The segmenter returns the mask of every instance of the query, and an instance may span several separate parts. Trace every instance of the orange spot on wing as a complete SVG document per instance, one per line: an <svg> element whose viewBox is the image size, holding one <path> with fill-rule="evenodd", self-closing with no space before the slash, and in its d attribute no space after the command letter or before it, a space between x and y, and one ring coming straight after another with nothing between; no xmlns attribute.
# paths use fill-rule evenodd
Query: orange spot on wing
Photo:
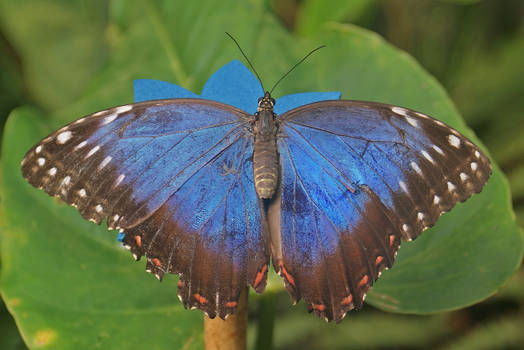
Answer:
<svg viewBox="0 0 524 350"><path fill-rule="evenodd" d="M381 256L377 256L376 261L376 265L378 265L382 262L384 258Z"/></svg>
<svg viewBox="0 0 524 350"><path fill-rule="evenodd" d="M312 307L314 310L323 311L326 309L326 306L322 304L312 304Z"/></svg>
<svg viewBox="0 0 524 350"><path fill-rule="evenodd" d="M284 276L284 277L289 284L296 288L295 282L294 279L291 274L290 275L284 266L284 265L282 261L280 261L278 266L279 266L280 271Z"/></svg>
<svg viewBox="0 0 524 350"><path fill-rule="evenodd" d="M229 308L233 308L237 306L237 302L235 301L232 301L228 302L224 305Z"/></svg>
<svg viewBox="0 0 524 350"><path fill-rule="evenodd" d="M396 239L395 234L394 236L393 234L389 236L389 245L392 246L394 245Z"/></svg>
<svg viewBox="0 0 524 350"><path fill-rule="evenodd" d="M158 258L153 258L152 260L153 264L157 266L158 267L162 265L162 264Z"/></svg>
<svg viewBox="0 0 524 350"><path fill-rule="evenodd" d="M353 300L352 294L349 294L348 296L342 299L341 304L342 305L350 305L352 302L352 298Z"/></svg>
<svg viewBox="0 0 524 350"><path fill-rule="evenodd" d="M135 241L137 246L140 247L141 247L142 243L141 241L141 237L139 235L135 235L137 236L134 236Z"/></svg>
<svg viewBox="0 0 524 350"><path fill-rule="evenodd" d="M179 280L177 283L177 285L180 289L181 288L184 286L184 282L183 282Z"/></svg>
<svg viewBox="0 0 524 350"><path fill-rule="evenodd" d="M359 287L362 287L367 284L369 279L367 275L366 275L360 280L359 285Z"/></svg>
<svg viewBox="0 0 524 350"><path fill-rule="evenodd" d="M267 264L266 266L265 264L260 271L257 274L255 278L254 284L253 285L255 289L262 281L268 268Z"/></svg>
<svg viewBox="0 0 524 350"><path fill-rule="evenodd" d="M207 304L208 302L208 300L204 297L199 294L200 293L197 293L193 294L193 295L195 299L196 299L198 303L203 304Z"/></svg>

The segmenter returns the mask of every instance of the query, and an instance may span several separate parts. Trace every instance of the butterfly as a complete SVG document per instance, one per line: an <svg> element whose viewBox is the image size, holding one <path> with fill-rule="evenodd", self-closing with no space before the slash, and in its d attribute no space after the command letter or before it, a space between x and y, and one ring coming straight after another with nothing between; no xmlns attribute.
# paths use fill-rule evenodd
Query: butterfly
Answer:
<svg viewBox="0 0 524 350"><path fill-rule="evenodd" d="M218 70L207 82L200 97L179 87L158 87L163 83L144 81L135 88L138 102L108 109L85 116L52 133L31 148L22 161L22 173L29 183L77 208L83 217L98 224L105 220L109 229L120 229L123 243L137 259L146 256L146 269L161 280L165 273L179 274L178 295L186 308L199 308L209 316L225 318L236 310L240 293L248 285L260 294L264 290L270 262L283 279L287 290L295 302L303 298L310 311L327 320L341 321L349 310L362 307L366 293L384 269L392 267L401 240L413 240L436 222L440 215L481 190L491 174L491 163L482 151L458 131L426 115L406 108L373 102L340 100L337 93L290 94L276 101L261 89L253 75L237 60ZM166 98L173 94L181 98Z"/></svg>

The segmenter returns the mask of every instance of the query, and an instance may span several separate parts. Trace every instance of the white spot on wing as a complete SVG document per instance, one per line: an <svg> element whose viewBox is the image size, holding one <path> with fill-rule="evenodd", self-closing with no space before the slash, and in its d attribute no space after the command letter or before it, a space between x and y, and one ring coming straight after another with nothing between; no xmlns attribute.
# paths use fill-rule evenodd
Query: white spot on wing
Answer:
<svg viewBox="0 0 524 350"><path fill-rule="evenodd" d="M116 221L118 220L120 216L117 214L116 213L113 217L113 220Z"/></svg>
<svg viewBox="0 0 524 350"><path fill-rule="evenodd" d="M477 150L476 149L474 154L476 158L480 158L480 152Z"/></svg>
<svg viewBox="0 0 524 350"><path fill-rule="evenodd" d="M403 224L402 227L403 231L406 232L409 230L409 226L407 224Z"/></svg>
<svg viewBox="0 0 524 350"><path fill-rule="evenodd" d="M35 152L37 154L41 152L42 150L42 146L40 145L36 147Z"/></svg>
<svg viewBox="0 0 524 350"><path fill-rule="evenodd" d="M78 195L81 197L85 197L86 195L86 190L82 188L82 190L81 188L78 192Z"/></svg>
<svg viewBox="0 0 524 350"><path fill-rule="evenodd" d="M61 186L65 185L67 186L70 182L71 178L70 176L66 176L66 178L65 176L61 182Z"/></svg>
<svg viewBox="0 0 524 350"><path fill-rule="evenodd" d="M115 108L115 112L118 114L124 113L132 109L133 108L132 105L124 105L126 106L122 106Z"/></svg>
<svg viewBox="0 0 524 350"><path fill-rule="evenodd" d="M98 168L99 170L105 167L112 159L112 157L111 156L107 156L101 163Z"/></svg>
<svg viewBox="0 0 524 350"><path fill-rule="evenodd" d="M449 135L448 136L448 141L450 145L456 148L459 148L461 143L460 139L456 136L451 134Z"/></svg>
<svg viewBox="0 0 524 350"><path fill-rule="evenodd" d="M116 113L114 113L108 116L103 119L102 125L106 125L110 123L116 119L118 114Z"/></svg>
<svg viewBox="0 0 524 350"><path fill-rule="evenodd" d="M46 161L46 159L41 157L42 158L38 158L37 160L37 163L40 167L44 165Z"/></svg>
<svg viewBox="0 0 524 350"><path fill-rule="evenodd" d="M417 217L419 221L423 221L425 216L424 213L420 212L418 212L417 215Z"/></svg>
<svg viewBox="0 0 524 350"><path fill-rule="evenodd" d="M456 188L454 184L448 181L447 183L448 191L451 192L455 190Z"/></svg>
<svg viewBox="0 0 524 350"><path fill-rule="evenodd" d="M399 181L398 183L401 188L404 192L408 192L407 186L406 185L403 181Z"/></svg>
<svg viewBox="0 0 524 350"><path fill-rule="evenodd" d="M440 197L436 195L435 194L433 202L436 206L437 205L440 203Z"/></svg>
<svg viewBox="0 0 524 350"><path fill-rule="evenodd" d="M125 177L125 176L126 175L123 174L119 175L116 181L114 186L116 187L117 186L122 182Z"/></svg>
<svg viewBox="0 0 524 350"><path fill-rule="evenodd" d="M85 141L83 141L76 146L75 147L74 149L75 151L79 149L84 147L87 143L87 141L83 140Z"/></svg>
<svg viewBox="0 0 524 350"><path fill-rule="evenodd" d="M404 117L408 123L416 128L418 128L418 120L417 120L414 118L409 116L408 113L407 109L399 107L391 107L391 110L395 113Z"/></svg>
<svg viewBox="0 0 524 350"><path fill-rule="evenodd" d="M470 164L472 170L475 171L478 169L478 164L476 162L472 162L471 165Z"/></svg>
<svg viewBox="0 0 524 350"><path fill-rule="evenodd" d="M54 176L57 172L57 168L55 167L51 167L53 168L49 169L48 174L52 176Z"/></svg>
<svg viewBox="0 0 524 350"><path fill-rule="evenodd" d="M93 147L87 154L85 157L85 159L89 158L91 156L95 153L100 149L100 146L96 145L98 146Z"/></svg>
<svg viewBox="0 0 524 350"><path fill-rule="evenodd" d="M404 116L406 117L407 115L407 111L403 108L394 106L390 109L395 113L399 115Z"/></svg>
<svg viewBox="0 0 524 350"><path fill-rule="evenodd" d="M419 126L419 125L418 121L414 118L409 116L405 116L406 121L411 125L414 127L418 128Z"/></svg>
<svg viewBox="0 0 524 350"><path fill-rule="evenodd" d="M101 213L103 211L103 207L99 204L95 206L95 210L97 213Z"/></svg>
<svg viewBox="0 0 524 350"><path fill-rule="evenodd" d="M65 131L59 134L58 135L56 139L57 143L62 144L66 143L72 136L72 132L70 131Z"/></svg>
<svg viewBox="0 0 524 350"><path fill-rule="evenodd" d="M417 163L416 163L412 161L410 164L410 165L414 171L415 170L419 175L422 175L422 172L420 168Z"/></svg>
<svg viewBox="0 0 524 350"><path fill-rule="evenodd" d="M461 172L459 176L460 176L461 181L463 181L463 182L468 180L469 176L468 178L468 175L463 172Z"/></svg>
<svg viewBox="0 0 524 350"><path fill-rule="evenodd" d="M442 149L436 145L432 145L432 148L439 153L439 154L444 155L444 153Z"/></svg>
<svg viewBox="0 0 524 350"><path fill-rule="evenodd" d="M425 150L421 150L421 154L429 161L433 164L435 164L435 161L434 160Z"/></svg>

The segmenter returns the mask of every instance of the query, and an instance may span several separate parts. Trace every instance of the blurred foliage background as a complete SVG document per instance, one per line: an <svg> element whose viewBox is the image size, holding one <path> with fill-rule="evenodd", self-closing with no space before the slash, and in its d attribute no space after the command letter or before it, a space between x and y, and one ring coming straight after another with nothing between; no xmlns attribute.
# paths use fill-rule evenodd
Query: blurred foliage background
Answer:
<svg viewBox="0 0 524 350"><path fill-rule="evenodd" d="M508 178L511 187L516 217L520 227L524 227L524 2L520 0L355 0L351 1L287 0L273 0L266 5L291 32L299 36L306 36L316 32L320 26L330 21L352 23L379 33L389 42L412 55L443 84L468 124L483 141ZM288 313L288 295L266 293L259 303L279 307L278 327L274 330L273 343L275 349L329 348L336 349L437 349L523 349L524 343L524 272L521 268L499 293L479 304L460 310L436 315L418 316L390 314L365 305L364 312L354 313L348 327L320 323L313 317L296 317L298 312ZM31 32L35 37L33 47L18 46L17 37L9 36L0 22L0 125L2 128L10 111L17 106L33 104L44 110L52 110L57 105L46 105L43 94L54 95L48 100L59 104L61 94L65 100L79 94L85 87L81 85L82 77L87 77L104 62L103 43L82 42L82 32L87 29L80 25L70 30L78 31L77 42L68 43L73 49L100 50L99 60L86 62L84 70L79 73L79 84L46 91L36 91L30 88L39 84L27 84L29 80L47 79L54 72L37 72L35 62L25 62L22 58L46 45L46 52L67 55L63 48L55 48L45 40L45 33ZM0 307L0 349L25 349L13 320L2 303ZM251 318L257 319L257 305L251 304ZM86 2L85 6L105 6L103 1ZM61 14L57 6L57 11L51 14L59 24ZM53 59L50 53L37 58L42 60ZM34 17L42 16L36 8L31 8ZM103 15L92 21L105 21Z"/></svg>

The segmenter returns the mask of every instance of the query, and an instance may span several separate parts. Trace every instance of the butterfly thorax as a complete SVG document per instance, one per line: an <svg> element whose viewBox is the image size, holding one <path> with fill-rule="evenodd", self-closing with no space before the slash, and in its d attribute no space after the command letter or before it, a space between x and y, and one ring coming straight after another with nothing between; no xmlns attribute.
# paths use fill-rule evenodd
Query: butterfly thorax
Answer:
<svg viewBox="0 0 524 350"><path fill-rule="evenodd" d="M275 102L267 91L264 97L260 98L258 102L258 108L255 114L255 119L253 128L254 138L254 144L253 165L256 192L261 199L268 199L273 197L277 185L279 172L278 151L276 142L278 129L278 125L275 119L276 116L273 111L273 107Z"/></svg>

